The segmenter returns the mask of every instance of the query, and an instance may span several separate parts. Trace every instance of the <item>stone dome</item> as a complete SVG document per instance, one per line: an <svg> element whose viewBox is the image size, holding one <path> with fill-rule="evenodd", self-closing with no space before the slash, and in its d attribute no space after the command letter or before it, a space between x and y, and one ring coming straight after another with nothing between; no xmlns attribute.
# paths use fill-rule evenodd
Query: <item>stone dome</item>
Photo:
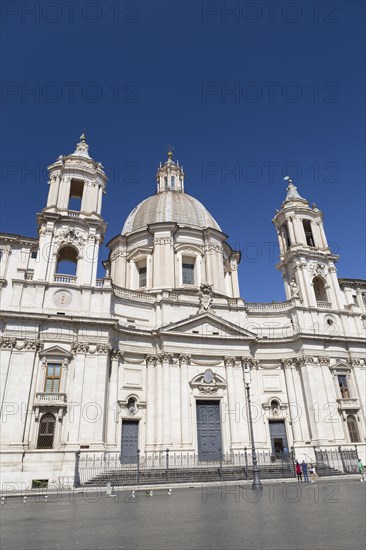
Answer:
<svg viewBox="0 0 366 550"><path fill-rule="evenodd" d="M203 205L195 198L183 192L167 190L156 194L146 199L136 206L129 215L122 229L122 235L128 234L145 227L151 224L163 222L174 222L181 225L192 226L200 228L212 228L221 231L220 227L215 220Z"/></svg>

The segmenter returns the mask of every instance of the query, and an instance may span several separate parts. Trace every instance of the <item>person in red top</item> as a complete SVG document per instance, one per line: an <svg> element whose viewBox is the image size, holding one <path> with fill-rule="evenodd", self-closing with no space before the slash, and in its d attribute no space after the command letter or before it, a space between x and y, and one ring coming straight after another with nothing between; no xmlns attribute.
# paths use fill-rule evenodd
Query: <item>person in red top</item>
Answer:
<svg viewBox="0 0 366 550"><path fill-rule="evenodd" d="M302 482L302 470L301 466L298 461L296 461L295 468L296 473L297 477L297 480L300 482Z"/></svg>

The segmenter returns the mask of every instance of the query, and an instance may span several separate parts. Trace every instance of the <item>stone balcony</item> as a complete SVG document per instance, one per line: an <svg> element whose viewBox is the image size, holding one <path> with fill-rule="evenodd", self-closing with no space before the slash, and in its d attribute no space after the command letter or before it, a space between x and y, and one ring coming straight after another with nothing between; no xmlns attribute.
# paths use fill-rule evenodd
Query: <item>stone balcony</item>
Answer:
<svg viewBox="0 0 366 550"><path fill-rule="evenodd" d="M346 410L350 409L354 410L360 408L359 401L357 398L341 398L336 400L338 405L338 408L342 410Z"/></svg>
<svg viewBox="0 0 366 550"><path fill-rule="evenodd" d="M331 303L326 301L317 301L317 307L321 309L330 309L331 307Z"/></svg>
<svg viewBox="0 0 366 550"><path fill-rule="evenodd" d="M34 404L36 407L49 405L50 406L54 405L61 406L66 406L66 393L61 393L41 392L37 392Z"/></svg>

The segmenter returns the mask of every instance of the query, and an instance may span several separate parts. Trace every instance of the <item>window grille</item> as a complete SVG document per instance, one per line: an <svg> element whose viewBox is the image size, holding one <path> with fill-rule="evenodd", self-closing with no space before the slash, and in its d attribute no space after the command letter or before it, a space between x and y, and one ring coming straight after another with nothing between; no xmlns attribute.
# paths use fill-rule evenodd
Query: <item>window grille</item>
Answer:
<svg viewBox="0 0 366 550"><path fill-rule="evenodd" d="M139 288L146 287L147 283L147 270L146 266L145 266L138 268L139 280Z"/></svg>
<svg viewBox="0 0 366 550"><path fill-rule="evenodd" d="M43 415L40 422L37 446L38 449L49 449L53 448L56 420L54 414L48 413Z"/></svg>
<svg viewBox="0 0 366 550"><path fill-rule="evenodd" d="M195 283L194 278L194 264L187 263L183 263L182 266L182 276L183 284L188 284L192 285Z"/></svg>
<svg viewBox="0 0 366 550"><path fill-rule="evenodd" d="M347 418L347 424L349 432L350 440L352 442L358 442L361 440L360 439L356 417L350 414Z"/></svg>

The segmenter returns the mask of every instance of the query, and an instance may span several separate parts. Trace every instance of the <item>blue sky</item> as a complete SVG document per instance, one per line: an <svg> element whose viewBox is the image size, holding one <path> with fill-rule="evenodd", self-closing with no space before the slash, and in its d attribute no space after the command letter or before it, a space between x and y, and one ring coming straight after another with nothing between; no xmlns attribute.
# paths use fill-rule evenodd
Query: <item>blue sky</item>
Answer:
<svg viewBox="0 0 366 550"><path fill-rule="evenodd" d="M275 268L278 252L276 235L271 219L285 196L284 174L292 176L302 195L325 212L325 231L334 251L340 254L338 276L365 278L365 233L364 36L365 4L361 2L211 2L189 1L87 2L29 2L2 2L2 56L1 197L2 231L32 236L37 234L35 214L44 207L48 190L45 168L61 154L71 153L85 127L91 155L103 164L110 180L102 209L109 226L105 242L119 232L129 212L138 202L155 192L155 175L159 161L165 161L167 144L174 144L175 156L185 167L187 192L202 201L229 237L230 244L243 252L239 271L242 296L249 301L268 301L285 299L280 273ZM101 259L108 255L104 248Z"/></svg>

